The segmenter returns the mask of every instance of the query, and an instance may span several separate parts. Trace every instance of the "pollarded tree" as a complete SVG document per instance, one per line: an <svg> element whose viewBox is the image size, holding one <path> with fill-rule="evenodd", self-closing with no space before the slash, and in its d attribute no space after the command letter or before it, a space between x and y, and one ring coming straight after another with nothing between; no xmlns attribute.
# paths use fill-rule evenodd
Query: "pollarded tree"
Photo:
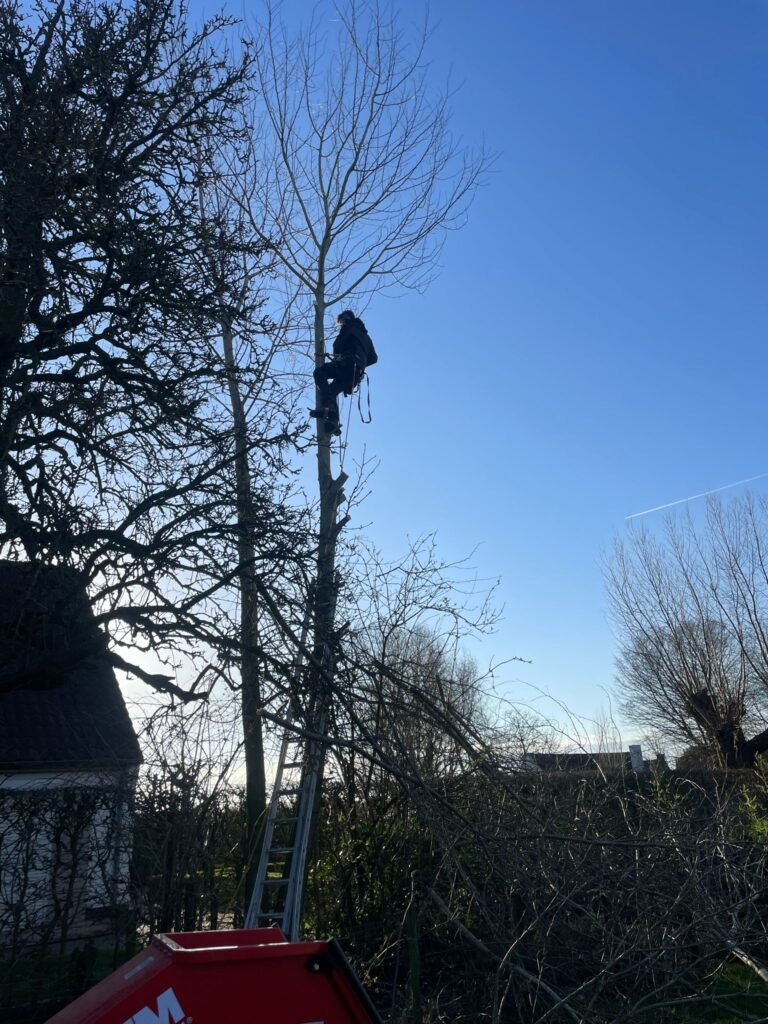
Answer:
<svg viewBox="0 0 768 1024"><path fill-rule="evenodd" d="M663 733L685 746L705 747L719 764L735 767L752 765L757 755L768 748L768 731L764 730L768 682L768 579L763 554L768 525L766 504L746 499L724 506L715 501L709 502L704 522L699 526L689 517L678 522L671 519L661 540L642 530L631 533L627 541L617 542L607 573L608 590L621 644L617 676L627 713L638 723Z"/></svg>

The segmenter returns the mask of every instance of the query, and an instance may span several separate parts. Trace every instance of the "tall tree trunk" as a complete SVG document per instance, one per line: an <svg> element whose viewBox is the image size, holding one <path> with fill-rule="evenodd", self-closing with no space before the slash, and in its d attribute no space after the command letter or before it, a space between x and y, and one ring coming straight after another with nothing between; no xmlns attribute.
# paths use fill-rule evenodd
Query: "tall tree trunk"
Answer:
<svg viewBox="0 0 768 1024"><path fill-rule="evenodd" d="M222 322L222 340L234 429L235 457L238 575L240 598L240 649L241 707L246 775L246 848L245 903L251 895L255 879L266 807L266 788L261 711L261 669L259 657L259 628L257 594L254 582L255 547L253 541L253 514L251 480L248 453L247 420L238 384L231 325L225 317Z"/></svg>
<svg viewBox="0 0 768 1024"><path fill-rule="evenodd" d="M316 659L321 660L325 649L333 649L336 580L335 575L337 538L346 520L337 521L337 512L347 475L342 472L334 478L331 466L331 435L325 430L322 418L317 418L317 460L320 507L316 584L314 594L314 644ZM321 288L315 295L314 319L315 367L323 366L325 352L325 343L323 319L325 308L323 292ZM323 684L323 679L317 678L315 693ZM319 392L316 405L320 405Z"/></svg>
<svg viewBox="0 0 768 1024"><path fill-rule="evenodd" d="M331 435L325 430L323 418L317 417L317 458L320 505L317 564L315 584L308 598L312 603L314 667L310 669L304 706L307 716L307 725L311 730L318 725L318 710L327 705L330 698L329 691L335 664L335 618L337 585L336 574L336 549L338 536L347 519L337 520L337 512L347 475L342 471L334 478L331 466ZM323 319L325 306L322 288L315 295L314 327L315 366L322 366L325 358L325 341ZM318 768L318 778L310 825L310 847L314 841L314 834L320 806L324 761L324 750ZM316 407L321 407L319 391L316 395ZM305 875L311 861L308 857ZM305 877L302 881L302 894L304 890Z"/></svg>

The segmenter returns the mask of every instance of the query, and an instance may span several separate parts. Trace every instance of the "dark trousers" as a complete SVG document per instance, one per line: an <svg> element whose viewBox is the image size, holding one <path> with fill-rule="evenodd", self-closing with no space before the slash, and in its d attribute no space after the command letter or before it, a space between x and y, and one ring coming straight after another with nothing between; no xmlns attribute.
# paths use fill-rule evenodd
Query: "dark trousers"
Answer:
<svg viewBox="0 0 768 1024"><path fill-rule="evenodd" d="M353 361L334 359L329 362L315 369L313 376L320 394L320 407L334 410L337 421L339 417L338 398L339 393L351 394L359 383L365 370Z"/></svg>

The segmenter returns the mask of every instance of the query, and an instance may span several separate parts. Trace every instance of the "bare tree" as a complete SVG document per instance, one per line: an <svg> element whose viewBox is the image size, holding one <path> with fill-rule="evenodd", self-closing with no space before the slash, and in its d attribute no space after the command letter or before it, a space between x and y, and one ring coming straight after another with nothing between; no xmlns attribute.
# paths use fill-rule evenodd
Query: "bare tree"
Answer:
<svg viewBox="0 0 768 1024"><path fill-rule="evenodd" d="M231 422L233 457L229 494L223 501L231 507L236 528L230 556L238 600L234 686L239 690L245 771L247 894L252 889L266 804L266 774L261 716L275 689L265 685L265 677L284 674L293 659L283 622L297 619L292 607L306 590L305 578L310 557L308 512L293 492L290 457L301 443L296 421L297 394L283 381L278 384L275 369L285 349L285 331L264 315L263 278L271 269L264 241L246 239L242 204L233 203L216 179L215 148L210 146L206 158L211 167L208 186L200 191L201 216L206 228L206 244L201 256L204 281L217 303L219 336L211 345L211 363L222 368L225 388L221 401ZM282 527L291 522L290 531L279 531L284 545L264 544L264 522L278 523L263 514L264 480L282 510ZM271 599L264 603L260 593L268 587Z"/></svg>
<svg viewBox="0 0 768 1024"><path fill-rule="evenodd" d="M726 506L711 500L704 521L699 526L690 518L669 521L661 539L639 529L617 545L607 572L608 591L622 646L618 661L619 683L627 712L641 725L659 730L680 744L707 749L721 764L735 767L752 765L757 755L768 748L768 734L763 727L768 689L767 581L763 552L768 522L765 505L748 498Z"/></svg>
<svg viewBox="0 0 768 1024"><path fill-rule="evenodd" d="M38 4L30 14L18 3L0 2L0 402L0 541L13 556L80 566L102 596L103 619L114 627L113 640L124 647L151 646L186 633L190 643L217 634L205 602L217 588L203 566L207 546L229 530L214 514L221 475L232 460L227 437L206 419L206 402L217 381L207 358L207 334L215 322L215 307L199 286L196 259L202 237L196 202L196 152L200 139L229 134L248 64L247 54L238 64L216 53L215 41L228 23L219 17L191 33L175 0L153 0L134 6L64 0ZM157 685L171 687L170 680L132 664L135 671Z"/></svg>
<svg viewBox="0 0 768 1024"><path fill-rule="evenodd" d="M250 199L246 209L253 234L268 248L305 309L311 329L314 365L320 367L325 359L325 318L328 310L388 287L424 287L430 278L447 229L460 224L486 162L459 147L449 131L446 93L431 89L424 52L425 32L411 45L394 17L377 5L350 0L333 6L334 36L327 36L319 8L305 30L292 39L270 4L264 22L257 26L256 82L259 89L252 114L256 132L248 166ZM316 651L332 646L334 623L336 542L347 518L337 519L346 477L342 471L335 478L331 466L331 437L318 420L317 464L320 502L316 582L313 590Z"/></svg>
<svg viewBox="0 0 768 1024"><path fill-rule="evenodd" d="M375 5L351 0L332 7L338 31L332 39L319 30L321 14L319 7L304 30L292 39L269 2L263 22L256 26L255 73L256 96L251 117L253 144L245 159L229 161L235 183L230 196L240 205L253 237L272 257L282 285L283 321L310 332L314 366L320 367L326 358L325 318L328 310L389 286L424 287L433 271L446 229L460 223L484 165L483 156L475 157L457 147L448 130L446 96L428 88L423 35L410 46L394 18ZM327 689L336 652L335 615L338 593L336 542L349 516L338 517L347 478L343 470L334 475L331 458L332 436L317 420L319 516L315 578L306 595L312 606L313 649L309 686L315 695Z"/></svg>
<svg viewBox="0 0 768 1024"><path fill-rule="evenodd" d="M200 194L212 194L221 171L199 158L211 146L236 142L236 119L251 64L247 47L236 61L221 43L229 21L218 16L193 32L177 0L129 4L65 1L39 4L28 17L19 3L0 3L0 86L3 96L0 125L0 545L11 558L71 564L82 571L109 635L112 663L179 697L202 696L240 660L252 660L260 638L250 635L243 646L231 612L234 591L259 568L266 587L304 546L301 517L287 507L290 482L288 460L298 436L285 403L277 401L269 347L263 339L254 282L263 271L262 244L246 242L236 224L201 205ZM237 388L257 412L247 430L222 405L222 394L235 401ZM6 665L0 687L26 685L42 666ZM255 624L247 597L242 621ZM237 341L249 350L236 366ZM187 671L183 686L173 681L182 665Z"/></svg>

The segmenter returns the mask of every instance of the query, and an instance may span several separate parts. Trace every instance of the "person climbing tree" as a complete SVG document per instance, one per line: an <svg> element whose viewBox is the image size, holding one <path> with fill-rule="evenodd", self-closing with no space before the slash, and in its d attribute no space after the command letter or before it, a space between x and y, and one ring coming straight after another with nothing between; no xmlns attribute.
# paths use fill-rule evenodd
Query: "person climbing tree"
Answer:
<svg viewBox="0 0 768 1024"><path fill-rule="evenodd" d="M331 361L315 369L313 374L319 396L319 403L317 408L310 411L311 416L323 419L326 431L336 434L340 433L338 394L351 395L362 379L368 366L373 365L378 359L373 343L363 322L350 310L340 312L336 320L340 328L333 345L333 355Z"/></svg>

